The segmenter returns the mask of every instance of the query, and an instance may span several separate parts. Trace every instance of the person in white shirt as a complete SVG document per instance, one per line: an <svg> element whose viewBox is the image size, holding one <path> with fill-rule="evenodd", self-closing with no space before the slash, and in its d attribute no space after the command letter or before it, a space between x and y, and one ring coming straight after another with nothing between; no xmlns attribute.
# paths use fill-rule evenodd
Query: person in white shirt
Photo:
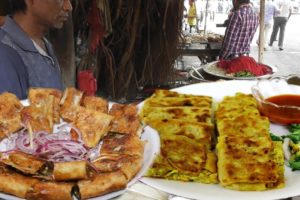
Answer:
<svg viewBox="0 0 300 200"><path fill-rule="evenodd" d="M285 29L287 22L291 15L292 11L291 3L290 0L279 0L276 2L279 9L279 14L277 14L274 18L274 22L273 29L270 40L269 46L272 46L274 41L275 41L278 31L280 30L279 36L279 40L278 44L279 50L283 51L283 45Z"/></svg>
<svg viewBox="0 0 300 200"><path fill-rule="evenodd" d="M275 15L279 13L279 10L276 4L271 0L267 0L265 3L265 7L264 24L264 49L266 50L268 49L267 44L269 40L271 29L272 31L273 21L274 21L273 19ZM257 7L255 9L258 14L259 14L260 9L258 4ZM259 37L257 40L257 45L259 42Z"/></svg>

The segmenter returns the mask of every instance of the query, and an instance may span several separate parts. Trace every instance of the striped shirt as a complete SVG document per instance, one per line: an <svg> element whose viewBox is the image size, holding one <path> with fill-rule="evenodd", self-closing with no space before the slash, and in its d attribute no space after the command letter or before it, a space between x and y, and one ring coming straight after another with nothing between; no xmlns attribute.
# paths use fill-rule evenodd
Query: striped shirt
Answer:
<svg viewBox="0 0 300 200"><path fill-rule="evenodd" d="M237 10L233 12L229 19L229 23L226 30L220 54L220 59L226 59L230 58L230 56L234 55L245 54L250 53L250 45L259 23L257 15L254 10L250 4L245 4L241 6Z"/></svg>

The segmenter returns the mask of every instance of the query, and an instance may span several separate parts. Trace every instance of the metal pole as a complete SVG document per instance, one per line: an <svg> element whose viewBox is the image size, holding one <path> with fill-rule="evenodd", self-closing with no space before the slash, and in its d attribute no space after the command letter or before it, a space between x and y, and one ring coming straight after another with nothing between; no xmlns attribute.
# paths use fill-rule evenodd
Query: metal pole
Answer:
<svg viewBox="0 0 300 200"><path fill-rule="evenodd" d="M205 15L204 28L204 36L206 36L207 32L207 22L208 8L208 2L209 0L206 1L205 11Z"/></svg>
<svg viewBox="0 0 300 200"><path fill-rule="evenodd" d="M265 0L261 0L260 3L260 17L259 24L260 22L259 37L259 50L258 61L259 63L263 63L263 59L264 49L265 39L267 39L268 38L264 38L265 21L264 17L265 15Z"/></svg>

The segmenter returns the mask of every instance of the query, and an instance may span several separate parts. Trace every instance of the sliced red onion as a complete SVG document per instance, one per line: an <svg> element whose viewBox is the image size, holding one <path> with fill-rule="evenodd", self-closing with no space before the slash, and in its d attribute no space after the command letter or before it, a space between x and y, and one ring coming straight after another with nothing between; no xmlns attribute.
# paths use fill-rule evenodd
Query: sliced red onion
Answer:
<svg viewBox="0 0 300 200"><path fill-rule="evenodd" d="M30 154L34 154L36 150L37 146L34 140L33 143L33 147L30 146L30 139L29 134L23 133L22 132L16 140L16 147L20 150L26 153Z"/></svg>
<svg viewBox="0 0 300 200"><path fill-rule="evenodd" d="M58 162L80 160L84 160L87 156L88 149L84 146L84 142L80 139L76 140L72 140L71 134L65 130L60 130L56 133L50 134L44 131L40 131L33 134L33 144L31 148L30 143L30 135L26 132L20 132L16 134L15 138L10 138L11 148L5 151L12 150L18 150L30 154L35 155L54 162ZM77 130L76 132L78 135L79 133ZM67 127L67 125L64 126Z"/></svg>
<svg viewBox="0 0 300 200"><path fill-rule="evenodd" d="M101 142L95 147L91 149L87 152L86 156L88 160L92 161L99 157L100 155L101 148L103 143L103 141L99 141Z"/></svg>

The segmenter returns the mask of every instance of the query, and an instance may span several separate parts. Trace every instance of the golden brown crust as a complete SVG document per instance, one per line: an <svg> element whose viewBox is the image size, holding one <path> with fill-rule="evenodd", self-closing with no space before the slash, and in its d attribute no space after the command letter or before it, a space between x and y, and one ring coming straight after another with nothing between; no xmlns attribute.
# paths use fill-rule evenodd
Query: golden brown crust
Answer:
<svg viewBox="0 0 300 200"><path fill-rule="evenodd" d="M22 152L13 152L9 154L9 155L1 157L1 162L14 168L26 174L37 174L39 170L41 170L46 163L46 161L44 161L33 156Z"/></svg>
<svg viewBox="0 0 300 200"><path fill-rule="evenodd" d="M82 104L82 106L96 111L104 113L108 113L108 101L100 97L92 96L84 96Z"/></svg>
<svg viewBox="0 0 300 200"><path fill-rule="evenodd" d="M212 97L206 96L201 96L182 94L173 91L163 90L157 90L150 98L146 100L139 115L143 121L158 131L161 142L161 148L160 155L157 156L152 166L147 172L147 176L163 178L184 181L192 181L206 183L217 183L216 162L216 157L210 150L212 146L214 129L212 122Z"/></svg>
<svg viewBox="0 0 300 200"><path fill-rule="evenodd" d="M74 122L75 127L77 127L81 132L83 141L87 147L95 147L99 142L102 137L106 135L110 127L110 123L113 118L113 117L104 113L99 112L95 111L82 107L78 110L78 112Z"/></svg>
<svg viewBox="0 0 300 200"><path fill-rule="evenodd" d="M7 92L0 94L0 140L17 131L22 128L21 117L20 112L23 108L23 106L15 95Z"/></svg>
<svg viewBox="0 0 300 200"><path fill-rule="evenodd" d="M54 180L59 181L65 181L74 180L87 179L88 177L88 166L86 162L87 161L73 161L69 162L64 162L54 163L54 167L53 174Z"/></svg>
<svg viewBox="0 0 300 200"><path fill-rule="evenodd" d="M140 170L142 168L143 162L143 157L139 156L127 156L125 157L124 157L119 161L120 167L121 165L120 169L126 177L128 181L132 180L135 176Z"/></svg>
<svg viewBox="0 0 300 200"><path fill-rule="evenodd" d="M181 106L183 107L178 106L180 107L144 107L140 115L144 122L148 123L152 121L153 120L166 120L170 119L179 120L190 122L200 122L211 123L211 112L212 112L211 108L207 107L187 107Z"/></svg>
<svg viewBox="0 0 300 200"><path fill-rule="evenodd" d="M234 96L228 96L223 99L218 105L218 108L215 113L215 118L219 120L226 118L233 118L239 115L252 116L257 117L255 116L260 116L260 114L257 108L257 104L255 99L251 95L240 93L238 93Z"/></svg>
<svg viewBox="0 0 300 200"><path fill-rule="evenodd" d="M75 185L75 183L69 183L59 182L61 183L53 182L39 182L33 186L33 188L28 191L26 195L26 199L31 200L72 200L72 190Z"/></svg>
<svg viewBox="0 0 300 200"><path fill-rule="evenodd" d="M25 108L21 111L21 115L22 121L25 125L27 127L29 127L30 126L33 132L41 131L45 131L49 133L52 133L53 129L53 116L51 112L51 109L49 110L46 106L38 107L34 105L29 105L31 106L23 107Z"/></svg>
<svg viewBox="0 0 300 200"><path fill-rule="evenodd" d="M74 88L66 88L61 99L60 104L60 115L62 118L64 120L68 122L72 122L74 121L77 114L77 109L74 109L79 106L80 106L82 100L83 94L84 93Z"/></svg>
<svg viewBox="0 0 300 200"><path fill-rule="evenodd" d="M178 171L194 173L199 173L204 168L206 160L206 147L204 144L198 143L189 138L182 136L161 136L161 152L162 156L166 158L172 167L178 170Z"/></svg>
<svg viewBox="0 0 300 200"><path fill-rule="evenodd" d="M212 99L211 97L207 96L199 95L183 94L173 91L161 89L159 89L154 92L154 94L150 97L157 98L167 97L184 98L188 98L193 97L191 98L198 97L208 98Z"/></svg>
<svg viewBox="0 0 300 200"><path fill-rule="evenodd" d="M260 137L269 137L269 128L268 128L270 124L269 120L267 117L259 116L245 115L241 115L237 114L235 117L229 118L219 119L217 124L218 132L222 135L231 136L235 136L237 131L235 130L239 130L239 134L243 136Z"/></svg>
<svg viewBox="0 0 300 200"><path fill-rule="evenodd" d="M109 114L113 116L114 118L112 122L112 123L110 131L115 132L129 134L133 134L137 135L138 132L141 127L141 124L138 118L137 112L137 108L135 105L129 104L130 105L122 104L113 104L111 110L110 108Z"/></svg>
<svg viewBox="0 0 300 200"><path fill-rule="evenodd" d="M2 170L0 170L0 192L2 192L16 196L21 198L25 198L26 197L26 193L37 183L39 182L39 180L34 178L22 175L7 169L2 168Z"/></svg>
<svg viewBox="0 0 300 200"><path fill-rule="evenodd" d="M111 155L117 154L136 155L141 156L143 155L144 147L144 142L140 140L139 136L134 135L130 135L128 134L124 135L115 133L111 133L104 137L103 140L103 144L101 148L101 154L108 155L113 154Z"/></svg>
<svg viewBox="0 0 300 200"><path fill-rule="evenodd" d="M127 180L123 173L120 171L115 171L117 172L103 173L97 174L96 176L89 180L82 180L78 182L78 185L81 196L81 199L85 199L94 197L102 195L123 189L125 189L127 184Z"/></svg>
<svg viewBox="0 0 300 200"><path fill-rule="evenodd" d="M252 96L238 93L235 96L227 97L219 104L216 116L217 126L219 134L217 147L218 159L218 171L220 184L226 188L238 190L264 190L272 188L278 188L283 186L283 170L284 160L282 154L283 154L281 144L278 148L271 139L269 134L270 124L269 120L265 117L260 116L255 100Z"/></svg>
<svg viewBox="0 0 300 200"><path fill-rule="evenodd" d="M59 90L51 88L31 88L29 89L28 98L30 102L30 103L38 106L42 106L43 104L47 104L47 101L51 95L54 99L53 106L53 114L55 124L60 122L60 118L59 114L60 110L60 105L59 105L61 97L62 97L62 92Z"/></svg>
<svg viewBox="0 0 300 200"><path fill-rule="evenodd" d="M171 120L153 120L149 122L150 126L158 131L160 135L180 135L185 136L191 139L200 143L207 144L209 147L212 141L212 136L214 133L214 127L212 124L206 123L197 123L178 120L173 120L169 119Z"/></svg>
<svg viewBox="0 0 300 200"><path fill-rule="evenodd" d="M108 155L106 156L101 156L96 160L98 161L93 162L93 166L101 173L111 172L120 170L123 172L129 182L137 173L138 173L142 166L143 162L143 157L135 155L134 156L128 155L120 155L112 156Z"/></svg>
<svg viewBox="0 0 300 200"><path fill-rule="evenodd" d="M93 162L94 167L100 172L109 172L121 170L129 181L136 175L141 168L143 163L144 143L138 136L129 134L124 135L116 133L110 133L104 137L103 142L101 149L101 156Z"/></svg>
<svg viewBox="0 0 300 200"><path fill-rule="evenodd" d="M145 104L147 104L147 106L154 107L158 107L173 106L171 107L177 106L198 107L210 107L212 103L212 98L208 96L192 96L190 97L160 97L150 98L146 100Z"/></svg>

